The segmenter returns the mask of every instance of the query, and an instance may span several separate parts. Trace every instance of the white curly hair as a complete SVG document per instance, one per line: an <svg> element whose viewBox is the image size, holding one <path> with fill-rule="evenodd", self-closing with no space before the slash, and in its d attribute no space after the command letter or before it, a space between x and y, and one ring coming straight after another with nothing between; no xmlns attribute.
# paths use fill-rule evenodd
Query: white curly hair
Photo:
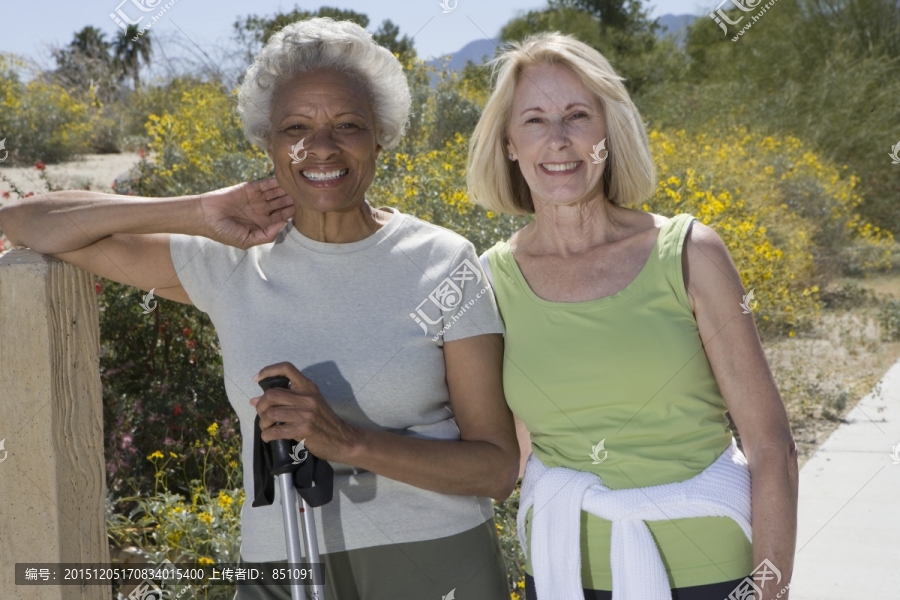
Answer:
<svg viewBox="0 0 900 600"><path fill-rule="evenodd" d="M355 23L348 21L335 21L329 18L314 18L292 23L273 34L247 71L238 95L238 111L242 118L245 135L250 142L266 151L272 126L271 119L272 103L277 86L283 81L309 71L328 70L348 74L363 85L374 111L376 140L384 149L396 146L405 129L410 109L411 99L407 81L399 61L389 50L377 44L370 33Z"/></svg>

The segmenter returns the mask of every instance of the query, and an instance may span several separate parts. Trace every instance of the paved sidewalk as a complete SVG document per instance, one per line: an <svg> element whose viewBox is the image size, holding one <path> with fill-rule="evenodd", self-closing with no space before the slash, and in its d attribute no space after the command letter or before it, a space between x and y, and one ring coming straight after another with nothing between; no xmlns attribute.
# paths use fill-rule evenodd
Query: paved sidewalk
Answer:
<svg viewBox="0 0 900 600"><path fill-rule="evenodd" d="M887 372L882 380L880 394L877 387L850 412L845 423L836 430L802 468L800 473L797 551L790 595L790 600L900 600L900 464L895 464L891 456L892 447L900 445L900 361Z"/></svg>

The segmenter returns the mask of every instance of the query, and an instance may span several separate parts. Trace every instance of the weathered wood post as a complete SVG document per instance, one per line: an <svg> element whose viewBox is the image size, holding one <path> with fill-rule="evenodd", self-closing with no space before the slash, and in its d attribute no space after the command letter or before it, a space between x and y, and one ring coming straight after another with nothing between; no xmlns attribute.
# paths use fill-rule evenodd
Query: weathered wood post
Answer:
<svg viewBox="0 0 900 600"><path fill-rule="evenodd" d="M0 255L0 440L5 440L0 461L0 598L36 600L110 599L111 586L15 586L15 563L108 563L110 559L105 520L105 473L102 400L99 373L99 324L98 305L91 275L61 261L28 250L14 249Z"/></svg>

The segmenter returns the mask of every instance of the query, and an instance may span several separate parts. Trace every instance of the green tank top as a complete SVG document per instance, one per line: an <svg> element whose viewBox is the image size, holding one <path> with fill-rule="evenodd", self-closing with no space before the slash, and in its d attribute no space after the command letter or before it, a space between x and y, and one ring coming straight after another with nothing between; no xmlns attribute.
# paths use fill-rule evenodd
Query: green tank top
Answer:
<svg viewBox="0 0 900 600"><path fill-rule="evenodd" d="M529 287L505 241L487 251L498 306L506 328L503 373L504 392L510 408L531 433L532 452L548 467L559 466L594 473L611 489L642 487L682 481L697 475L716 460L732 441L725 414L726 407L703 346L683 282L682 247L693 217L683 213L663 224L648 261L631 284L612 296L581 302L554 302L541 299ZM740 579L753 571L752 546L736 522L724 516L647 522L674 587L687 587ZM611 522L581 511L582 583L586 589L611 590L610 549ZM525 523L530 545L531 510ZM525 572L534 575L529 560Z"/></svg>

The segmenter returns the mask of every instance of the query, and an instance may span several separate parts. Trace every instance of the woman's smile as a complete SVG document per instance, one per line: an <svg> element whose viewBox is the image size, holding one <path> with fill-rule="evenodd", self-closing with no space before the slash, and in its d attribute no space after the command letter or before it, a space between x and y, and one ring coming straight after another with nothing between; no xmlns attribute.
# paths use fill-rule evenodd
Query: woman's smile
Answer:
<svg viewBox="0 0 900 600"><path fill-rule="evenodd" d="M319 188L331 188L339 186L347 177L350 172L350 168L319 167L321 168L308 168L300 171L304 181L308 186Z"/></svg>
<svg viewBox="0 0 900 600"><path fill-rule="evenodd" d="M543 173L551 176L570 175L580 170L585 162L578 160L580 161L562 162L547 162L539 164Z"/></svg>

